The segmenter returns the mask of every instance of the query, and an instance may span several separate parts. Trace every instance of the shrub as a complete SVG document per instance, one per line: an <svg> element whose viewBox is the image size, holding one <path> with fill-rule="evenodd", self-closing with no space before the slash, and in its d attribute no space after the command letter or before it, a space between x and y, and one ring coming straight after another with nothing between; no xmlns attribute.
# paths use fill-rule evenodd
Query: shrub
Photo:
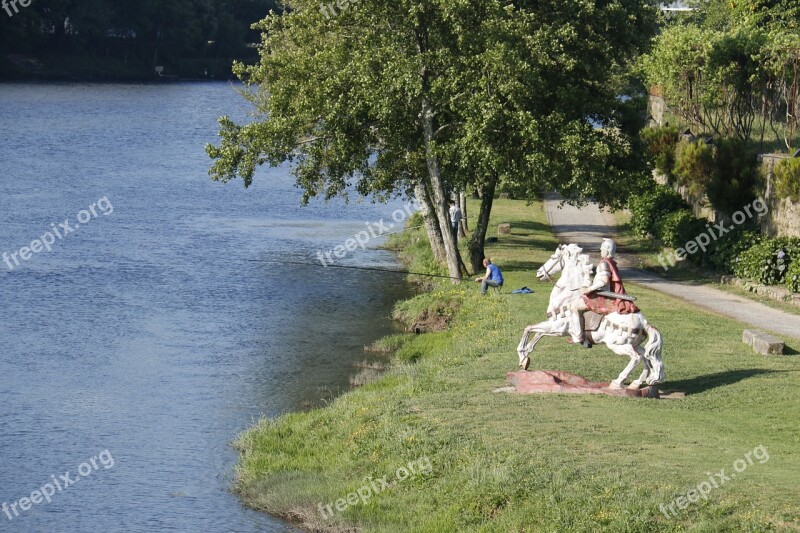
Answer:
<svg viewBox="0 0 800 533"><path fill-rule="evenodd" d="M724 273L729 274L734 273L734 264L741 253L759 243L763 238L760 232L756 230L748 230L737 228L734 229L713 242L713 247L711 253L707 255L706 264Z"/></svg>
<svg viewBox="0 0 800 533"><path fill-rule="evenodd" d="M640 132L640 136L646 147L647 158L651 165L657 170L670 178L673 176L673 171L675 164L675 150L679 137L677 127L671 126L665 126L656 128L645 128Z"/></svg>
<svg viewBox="0 0 800 533"><path fill-rule="evenodd" d="M779 199L789 198L795 202L800 201L800 157L792 157L794 158L785 159L777 163L774 169L775 189Z"/></svg>
<svg viewBox="0 0 800 533"><path fill-rule="evenodd" d="M714 163L713 148L702 140L694 142L682 142L677 145L676 152L675 174L680 184L686 186L693 195L699 196L705 192L712 178L715 168Z"/></svg>
<svg viewBox="0 0 800 533"><path fill-rule="evenodd" d="M738 139L722 139L717 141L713 156L713 171L707 184L706 192L711 203L714 207L730 215L752 202L756 197L755 191L761 175L756 152L748 147L744 142Z"/></svg>
<svg viewBox="0 0 800 533"><path fill-rule="evenodd" d="M656 186L652 191L638 196L632 197L629 201L629 208L632 214L631 221L631 226L636 233L642 236L655 235L657 221L665 215L677 211L689 208L688 204L674 191L670 188L665 186Z"/></svg>
<svg viewBox="0 0 800 533"><path fill-rule="evenodd" d="M800 239L784 238L768 239L762 241L741 253L734 262L734 272L736 276L767 285L775 285L784 281L788 269L795 257L800 263Z"/></svg>
<svg viewBox="0 0 800 533"><path fill-rule="evenodd" d="M682 247L688 242L704 231L707 221L704 219L697 219L689 209L681 209L681 210L666 214L659 219L656 224L656 236L661 240L664 245L675 248Z"/></svg>
<svg viewBox="0 0 800 533"><path fill-rule="evenodd" d="M786 272L785 279L786 285L789 290L794 293L800 293L800 257L799 257L792 261Z"/></svg>

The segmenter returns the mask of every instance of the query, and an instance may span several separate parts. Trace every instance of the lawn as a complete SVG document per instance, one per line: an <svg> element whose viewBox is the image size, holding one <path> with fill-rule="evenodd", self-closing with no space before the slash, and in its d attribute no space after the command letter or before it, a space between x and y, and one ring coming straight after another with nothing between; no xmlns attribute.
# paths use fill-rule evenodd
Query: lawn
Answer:
<svg viewBox="0 0 800 533"><path fill-rule="evenodd" d="M340 531L664 531L792 530L800 527L800 401L796 393L800 380L800 360L797 356L761 357L740 342L743 325L633 284L628 287L650 322L662 331L667 382L661 387L688 393L685 399L651 400L599 396L523 395L493 392L517 366L516 346L524 326L543 319L551 285L537 282L533 273L557 246L540 204L500 199L494 205L491 235L500 221L512 223L512 236L503 236L486 251L503 270L506 280L504 293L480 297L475 283L437 285L411 300L398 303L396 315L413 318L425 309L448 316L449 328L439 332L393 336L381 344L394 350L391 367L382 378L336 399L327 407L262 421L235 442L241 453L236 489L247 505L290 519L311 530ZM613 379L628 361L601 347L586 350L552 338L543 340L532 355L531 369L562 369L598 382ZM711 477L718 483L704 498L679 508L674 501ZM421 229L400 239L406 249L423 255ZM750 453L751 463L724 483L715 476L722 468L727 477ZM537 292L529 295L508 294L525 284ZM411 464L419 467L404 480ZM800 343L789 341L795 353Z"/></svg>

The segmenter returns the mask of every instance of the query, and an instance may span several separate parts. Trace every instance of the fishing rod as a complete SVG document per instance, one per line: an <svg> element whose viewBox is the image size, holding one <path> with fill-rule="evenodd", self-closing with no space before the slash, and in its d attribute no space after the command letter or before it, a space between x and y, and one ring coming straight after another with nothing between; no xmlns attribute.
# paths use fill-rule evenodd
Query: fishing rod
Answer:
<svg viewBox="0 0 800 533"><path fill-rule="evenodd" d="M461 280L463 279L445 275L441 275L424 273L392 269L387 269L376 267L366 267L330 264L331 265L325 265L314 263L294 261L261 260L257 259L249 259L246 261L253 262L275 264L286 264L304 266L308 266L328 268L335 268L357 270L383 272L407 275L414 275L426 277L430 277Z"/></svg>

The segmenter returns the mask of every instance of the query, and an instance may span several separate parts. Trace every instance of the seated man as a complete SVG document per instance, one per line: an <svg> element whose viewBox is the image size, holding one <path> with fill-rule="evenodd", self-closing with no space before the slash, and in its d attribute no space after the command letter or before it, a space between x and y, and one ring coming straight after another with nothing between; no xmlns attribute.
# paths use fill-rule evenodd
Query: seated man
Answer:
<svg viewBox="0 0 800 533"><path fill-rule="evenodd" d="M483 261L483 265L487 268L486 273L483 277L477 279L474 281L482 283L481 294L485 295L488 287L502 287L504 280L500 268L493 264L489 258L485 258Z"/></svg>
<svg viewBox="0 0 800 533"><path fill-rule="evenodd" d="M587 348L591 347L585 336L584 313L590 310L601 315L605 315L615 312L622 314L636 313L641 310L631 301L620 299L614 299L598 295L595 291L604 291L622 295L626 295L614 257L616 253L616 243L611 239L604 239L601 248L601 261L597 267L597 271L593 283L588 287L582 289L583 296L572 303L571 308L573 312L570 327L570 333L573 343L579 343Z"/></svg>

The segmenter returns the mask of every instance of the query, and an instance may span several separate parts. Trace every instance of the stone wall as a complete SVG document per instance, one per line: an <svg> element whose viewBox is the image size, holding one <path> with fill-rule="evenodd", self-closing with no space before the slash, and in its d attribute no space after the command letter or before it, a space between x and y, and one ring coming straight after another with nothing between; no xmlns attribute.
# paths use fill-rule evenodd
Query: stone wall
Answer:
<svg viewBox="0 0 800 533"><path fill-rule="evenodd" d="M789 156L784 154L760 154L759 159L762 163L765 177L763 189L760 196L769 204L769 213L761 219L763 233L770 237L783 236L800 237L800 204L794 203L789 199L779 200L775 197L774 190L772 169L777 162ZM716 222L724 218L723 214L714 210L705 195L698 197L689 193L688 188L672 183L672 188L678 192L691 207L695 215ZM663 115L667 107L659 89L654 87L650 89L648 101L648 112L652 118L651 125L661 125L663 121ZM669 185L665 176L654 171L654 177L657 182L665 185Z"/></svg>
<svg viewBox="0 0 800 533"><path fill-rule="evenodd" d="M717 222L724 217L722 214L713 209L706 195L698 196L691 194L688 187L682 186L676 183L670 184L666 176L654 170L653 175L656 182L662 185L670 186L674 190L691 206L694 215L699 218L705 218L713 222Z"/></svg>
<svg viewBox="0 0 800 533"><path fill-rule="evenodd" d="M666 104L664 98L659 95L650 93L648 100L648 112L655 125L663 125L663 116L666 109Z"/></svg>
<svg viewBox="0 0 800 533"><path fill-rule="evenodd" d="M780 200L775 197L772 169L777 162L789 156L782 154L760 154L759 159L762 163L765 179L760 195L767 203L770 211L761 220L762 233L770 237L786 236L791 237L800 237L800 204L792 202L789 198ZM706 218L714 223L727 218L720 212L713 209L706 195L698 196L691 194L687 187L676 184L669 185L667 177L654 170L653 175L656 182L665 185L671 186L690 205L695 216L699 218Z"/></svg>
<svg viewBox="0 0 800 533"><path fill-rule="evenodd" d="M758 157L762 162L765 178L763 197L769 205L769 212L762 222L762 229L765 234L771 237L781 236L800 237L800 204L792 202L789 198L781 200L775 197L773 168L777 162L789 156L781 154L763 154Z"/></svg>

